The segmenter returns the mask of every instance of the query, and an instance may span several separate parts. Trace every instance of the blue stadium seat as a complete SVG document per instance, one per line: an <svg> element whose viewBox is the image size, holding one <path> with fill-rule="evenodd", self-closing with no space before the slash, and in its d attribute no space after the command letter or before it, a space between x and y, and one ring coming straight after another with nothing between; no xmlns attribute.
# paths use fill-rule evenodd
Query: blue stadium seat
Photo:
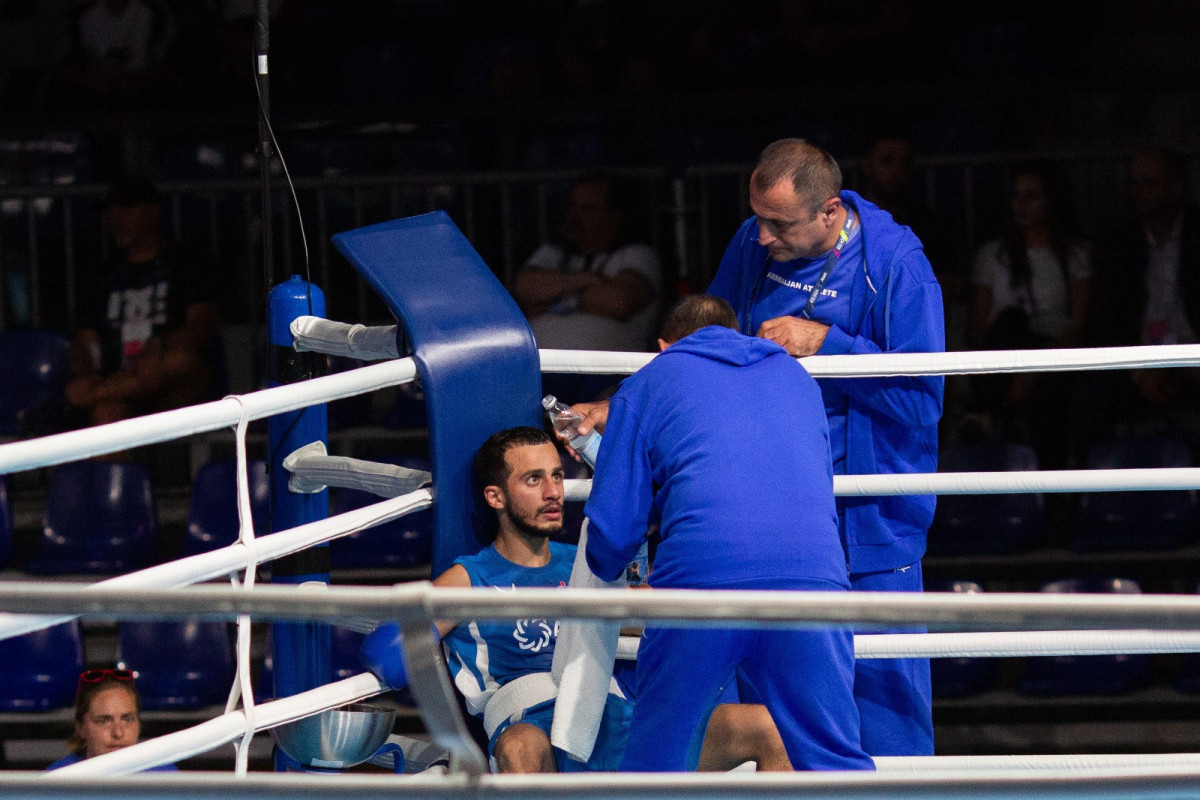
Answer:
<svg viewBox="0 0 1200 800"><path fill-rule="evenodd" d="M1149 682L1152 672L1152 657L1147 654L1119 654L1115 655L1031 657L1027 659L1024 672L1017 683L1017 691L1023 694L1043 696L1054 695L1108 695L1121 694L1140 688ZM1133 580L1104 576L1054 581L1043 586L1041 592L1053 593L1140 594L1140 587Z"/></svg>
<svg viewBox="0 0 1200 800"><path fill-rule="evenodd" d="M331 625L331 645L330 649L331 659L331 680L341 680L366 671L360 659L359 652L366 635L341 626Z"/></svg>
<svg viewBox="0 0 1200 800"><path fill-rule="evenodd" d="M185 621L128 621L120 623L117 648L117 662L138 673L138 686L142 699L143 708L150 710L179 709L195 709L225 703L236 671L234 647L229 625L224 622Z"/></svg>
<svg viewBox="0 0 1200 800"><path fill-rule="evenodd" d="M1195 541L1200 520L1196 490L1175 490L1171 491L1099 492L1082 495L1073 548L1082 551L1164 550L1179 547ZM1087 459L1087 469L1117 469L1191 467L1193 462L1190 446L1182 439L1162 434L1105 441L1092 448Z"/></svg>
<svg viewBox="0 0 1200 800"><path fill-rule="evenodd" d="M70 344L66 335L58 331L42 329L22 329L0 332L0 435L15 435L20 432L20 418L23 412L34 409L55 398L62 398L68 377L68 357Z"/></svg>
<svg viewBox="0 0 1200 800"><path fill-rule="evenodd" d="M83 640L80 621L73 621L0 641L0 711L9 712L43 711L67 707L73 704L77 680L85 664Z"/></svg>
<svg viewBox="0 0 1200 800"><path fill-rule="evenodd" d="M1180 657L1174 682L1174 688L1178 691L1190 694L1200 693L1200 653L1185 653ZM1200 595L1200 585L1197 585L1195 592Z"/></svg>
<svg viewBox="0 0 1200 800"><path fill-rule="evenodd" d="M331 566L335 568L395 567L417 566L430 563L432 551L432 509L425 509L387 523L339 538L330 543ZM382 501L380 497L368 492L342 488L330 489L331 501L331 514L339 514ZM429 471L432 467L427 460L415 458L396 458L385 461L409 468Z"/></svg>
<svg viewBox="0 0 1200 800"><path fill-rule="evenodd" d="M24 568L30 574L123 573L145 566L151 560L157 529L150 479L144 466L134 463L79 461L54 468L47 493L42 536L38 550Z"/></svg>
<svg viewBox="0 0 1200 800"><path fill-rule="evenodd" d="M0 568L6 567L12 554L12 520L7 491L7 485L4 476L0 475Z"/></svg>
<svg viewBox="0 0 1200 800"><path fill-rule="evenodd" d="M237 503L237 468L235 459L208 462L200 468L194 481L188 516L188 523L182 555L187 556L210 551L233 543L238 540L239 526ZM250 480L251 510L256 536L269 532L270 496L270 484L265 461L251 460L247 464Z"/></svg>
<svg viewBox="0 0 1200 800"><path fill-rule="evenodd" d="M934 658L930 660L933 696L937 697L954 698L970 696L990 688L995 684L998 673L998 660L994 658L978 658L956 657L952 658ZM938 581L926 581L925 591L930 592L945 592L971 594L983 592L982 587L977 582L952 580Z"/></svg>
<svg viewBox="0 0 1200 800"><path fill-rule="evenodd" d="M1013 553L1033 549L1043 542L1044 535L1044 500L1041 494L1022 493L1017 494L967 495L945 495L938 498L935 515L928 537L928 553L938 555ZM1039 465L1034 451L1029 446L996 440L982 440L944 448L939 459L939 472L1037 471Z"/></svg>

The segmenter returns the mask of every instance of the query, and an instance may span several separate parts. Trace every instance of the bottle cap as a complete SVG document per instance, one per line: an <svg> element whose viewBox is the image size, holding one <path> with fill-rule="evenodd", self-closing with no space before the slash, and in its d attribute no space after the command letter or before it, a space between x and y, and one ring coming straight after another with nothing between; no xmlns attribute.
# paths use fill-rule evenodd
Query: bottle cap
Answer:
<svg viewBox="0 0 1200 800"><path fill-rule="evenodd" d="M547 410L551 409L557 402L557 398L553 395L545 395L542 401L543 408Z"/></svg>

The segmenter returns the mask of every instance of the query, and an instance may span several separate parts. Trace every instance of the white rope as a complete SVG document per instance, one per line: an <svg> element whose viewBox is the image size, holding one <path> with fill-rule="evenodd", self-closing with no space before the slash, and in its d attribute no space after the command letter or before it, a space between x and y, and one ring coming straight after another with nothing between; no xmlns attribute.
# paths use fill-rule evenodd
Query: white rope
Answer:
<svg viewBox="0 0 1200 800"><path fill-rule="evenodd" d="M855 635L855 658L928 658L1110 655L1140 653L1151 654L1200 652L1200 633L1176 631L1128 630L1093 630L1089 631L1041 631Z"/></svg>
<svg viewBox="0 0 1200 800"><path fill-rule="evenodd" d="M923 494L949 495L1187 490L1200 489L1200 468L1138 469L925 473L858 475L834 475L834 492L836 496L873 496ZM586 501L590 495L591 479L566 479L564 483L564 496L567 501Z"/></svg>
<svg viewBox="0 0 1200 800"><path fill-rule="evenodd" d="M481 800L519 797L532 800L572 797L759 798L835 798L902 797L911 800L945 800L1054 797L1064 800L1134 800L1192 798L1200 795L1200 779L1193 754L1163 755L1023 756L1000 762L1000 757L944 757L951 762L941 766L939 757L926 757L920 765L893 767L891 758L878 771L798 772L522 774L466 776L416 775L399 780L392 775L354 773L330 776L283 773L256 773L245 778L211 773L151 773L118 780L75 770L87 761L49 773L0 773L0 793L23 800L110 797L180 797L207 798L252 797L264 800L324 800L406 796L452 800Z"/></svg>
<svg viewBox="0 0 1200 800"><path fill-rule="evenodd" d="M129 589L32 581L0 582L0 608L20 612L44 610L103 618L205 616L231 619L244 612L262 619L289 621L355 619L393 619L402 623L438 619L463 621L525 618L641 620L672 627L772 628L887 625L917 625L972 630L1131 630L1200 631L1200 595L1149 594L949 593L661 589L651 592L580 589L517 588L502 593L480 592L470 588L433 587L429 581L414 581L389 587L331 586L318 597L282 585L261 585L248 592L210 584L173 589Z"/></svg>
<svg viewBox="0 0 1200 800"><path fill-rule="evenodd" d="M88 589L123 592L175 589L228 575L244 567L249 557L259 564L378 525L427 508L432 504L432 495L429 489L421 489L407 495L390 499L281 532L253 539L251 544L240 542L210 552L199 554L92 584ZM65 616L37 613L44 609L31 609L31 614L0 613L0 640L72 620L76 615ZM38 585L32 582L0 585Z"/></svg>
<svg viewBox="0 0 1200 800"><path fill-rule="evenodd" d="M410 357L366 366L357 369L180 409L157 413L75 431L0 445L0 474L4 474L63 463L235 426L245 411L251 421L412 381L416 376L415 364Z"/></svg>
<svg viewBox="0 0 1200 800"><path fill-rule="evenodd" d="M859 659L902 658L955 658L1106 655L1141 653L1151 654L1200 652L1200 632L1099 630L1095 631L1046 631L880 634L856 634L854 638L855 657ZM640 636L621 636L618 643L617 658L636 659L640 643Z"/></svg>
<svg viewBox="0 0 1200 800"><path fill-rule="evenodd" d="M237 667L226 705L226 713L235 710L240 694L246 726L236 748L235 765L235 775L245 776L248 771L250 745L256 730L256 711L250 664L252 644L251 616L247 614L239 614L236 621L237 641ZM243 589L249 591L254 588L257 571L257 563L252 556L255 536L250 496L248 462L246 448L246 435L249 419L244 412L236 429L237 502L239 525L239 541L244 547L247 556L244 571ZM239 582L236 572L230 574L231 585L237 586Z"/></svg>
<svg viewBox="0 0 1200 800"><path fill-rule="evenodd" d="M925 494L952 495L977 494L1084 492L1190 490L1200 488L1200 468L1157 468L1153 469L1130 469L936 473L876 475L834 475L834 494L840 496L867 496Z"/></svg>
<svg viewBox="0 0 1200 800"><path fill-rule="evenodd" d="M814 378L905 376L1057 371L1085 371L1200 366L1200 345L1157 345L1135 347L953 352L935 353L892 353L805 357L798 360ZM631 374L651 360L655 354L544 349L539 351L543 373Z"/></svg>
<svg viewBox="0 0 1200 800"><path fill-rule="evenodd" d="M86 759L64 768L45 773L46 780L87 775L125 775L165 764L174 763L232 742L246 733L248 721L244 710L236 710L187 729L152 739L106 754ZM257 705L256 712L259 729L267 729L330 709L371 697L387 690L372 673L364 673L285 698Z"/></svg>
<svg viewBox="0 0 1200 800"><path fill-rule="evenodd" d="M814 377L870 377L1056 371L1082 371L1200 366L1200 345L1155 345L1125 347L951 352L933 353L890 353L807 357L798 359ZM365 360L397 358L396 325L369 327L336 322L317 317L301 316L291 323L296 350L309 350ZM651 360L655 353L541 349L539 353L543 372L591 374L632 374Z"/></svg>
<svg viewBox="0 0 1200 800"><path fill-rule="evenodd" d="M892 774L900 773L921 774L967 770L971 771L994 770L1033 772L1087 772L1095 770L1164 768L1188 768L1200 772L1200 753L1175 753L1171 754L1090 754L997 756L993 755L897 757L874 757L877 771Z"/></svg>

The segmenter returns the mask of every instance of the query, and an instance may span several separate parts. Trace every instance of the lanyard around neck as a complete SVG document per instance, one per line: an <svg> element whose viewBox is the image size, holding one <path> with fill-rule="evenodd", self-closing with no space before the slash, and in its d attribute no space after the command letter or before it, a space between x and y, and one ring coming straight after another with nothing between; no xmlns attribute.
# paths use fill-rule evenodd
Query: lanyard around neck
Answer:
<svg viewBox="0 0 1200 800"><path fill-rule="evenodd" d="M811 319L816 302L824 288L827 281L838 262L845 246L850 240L856 221L856 216L850 208L846 207L846 218L835 244L827 258L816 281L809 294L806 304L799 314L805 319Z"/></svg>

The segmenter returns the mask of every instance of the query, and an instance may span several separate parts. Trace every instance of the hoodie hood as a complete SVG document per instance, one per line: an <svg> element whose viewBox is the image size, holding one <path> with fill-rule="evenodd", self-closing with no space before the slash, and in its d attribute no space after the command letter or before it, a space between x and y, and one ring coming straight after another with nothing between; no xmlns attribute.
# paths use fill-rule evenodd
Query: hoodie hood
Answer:
<svg viewBox="0 0 1200 800"><path fill-rule="evenodd" d="M787 355L785 350L779 345L769 340L745 335L731 329L719 326L708 326L676 342L660 354L660 357L674 353L687 353L736 366L745 366L759 362L771 355Z"/></svg>

